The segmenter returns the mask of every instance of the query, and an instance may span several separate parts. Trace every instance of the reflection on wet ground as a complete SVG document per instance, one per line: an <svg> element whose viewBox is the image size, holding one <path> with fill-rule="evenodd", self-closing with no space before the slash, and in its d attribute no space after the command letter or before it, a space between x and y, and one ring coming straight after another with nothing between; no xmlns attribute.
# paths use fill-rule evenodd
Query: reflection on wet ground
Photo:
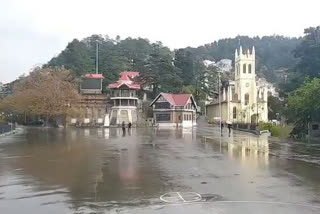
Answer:
<svg viewBox="0 0 320 214"><path fill-rule="evenodd" d="M218 213L250 213L258 207L266 207L264 213L279 211L278 213L296 213L303 208L304 213L315 213L320 210L314 207L320 206L320 145L294 142L282 142L263 136L258 137L254 135L235 131L229 137L226 131L221 139L217 127L200 126L192 129L156 129L146 128L127 130L125 134L118 128L88 129L47 129L29 128L20 134L0 139L0 209L12 213L30 212L35 213L93 213L97 212L158 213L175 213L174 209L183 209L183 213L190 213L179 206L168 206L158 198L167 192L196 192L208 198L200 204L188 205L188 209L193 210L200 207L206 211L214 210ZM253 201L281 202L290 204L258 204ZM309 205L309 207L296 208L293 204ZM208 199L210 195L218 196L214 201ZM247 204L234 204L238 201L247 201ZM234 201L233 205L227 201ZM18 200L20 206L16 206Z"/></svg>

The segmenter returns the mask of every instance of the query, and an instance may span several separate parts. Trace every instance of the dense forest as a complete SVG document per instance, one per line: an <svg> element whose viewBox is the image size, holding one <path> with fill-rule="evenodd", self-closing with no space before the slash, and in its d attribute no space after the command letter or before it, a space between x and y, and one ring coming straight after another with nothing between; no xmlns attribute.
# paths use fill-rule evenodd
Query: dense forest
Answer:
<svg viewBox="0 0 320 214"><path fill-rule="evenodd" d="M120 71L128 70L139 71L142 79L147 80L153 87L155 95L159 90L167 92L180 92L185 86L191 86L195 90L200 88L204 89L203 80L203 76L206 72L202 62L204 59L217 61L224 58L234 59L234 51L241 44L244 49L255 46L256 50L257 68L257 72L259 76L264 77L271 82L276 82L275 71L281 68L292 68L297 62L293 52L302 39L277 36L254 37L240 36L234 38L222 39L215 42L194 48L189 47L179 49L172 51L160 42L151 43L148 39L140 38L130 38L121 39L118 35L115 39L100 35L93 35L80 41L76 39L70 42L64 50L56 57L50 60L46 66L62 66L73 71L78 76L87 73L94 73L95 65L96 44L99 46L99 71L106 77L104 85L117 80Z"/></svg>

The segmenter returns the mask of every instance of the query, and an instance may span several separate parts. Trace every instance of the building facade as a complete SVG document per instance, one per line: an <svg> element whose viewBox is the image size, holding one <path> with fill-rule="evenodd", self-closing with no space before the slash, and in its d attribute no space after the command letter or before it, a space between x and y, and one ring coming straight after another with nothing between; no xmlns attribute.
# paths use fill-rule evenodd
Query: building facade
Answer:
<svg viewBox="0 0 320 214"><path fill-rule="evenodd" d="M196 113L197 105L192 95L190 94L176 94L160 93L152 102L150 105L153 109L153 116L155 124L159 126L168 127L191 127L196 125Z"/></svg>
<svg viewBox="0 0 320 214"><path fill-rule="evenodd" d="M107 113L107 100L108 100L106 95L102 93L102 82L104 78L102 74L87 74L82 76L80 84L80 102L76 104L76 109L78 109L80 113L78 117L72 117L68 119L68 125L89 126L100 126L104 124L105 117Z"/></svg>
<svg viewBox="0 0 320 214"><path fill-rule="evenodd" d="M138 119L138 115L137 108L139 99L138 98L138 94L141 88L140 84L137 83L133 80L140 75L136 72L125 71L120 73L120 79L115 83L108 84L108 88L111 89L111 100L113 101L113 105L111 110L110 121L110 125L119 125L123 123L121 122L136 124Z"/></svg>
<svg viewBox="0 0 320 214"><path fill-rule="evenodd" d="M257 123L261 121L266 122L268 121L268 106L267 104L268 90L266 86L257 84L255 68L255 50L253 46L251 52L248 50L243 53L241 45L240 50L235 50L235 76L234 81L230 81L225 85L221 89L219 92L221 104L221 118L223 122L229 121L233 123ZM206 105L207 116L209 121L216 121L220 119L220 114L219 99L214 99L210 104Z"/></svg>

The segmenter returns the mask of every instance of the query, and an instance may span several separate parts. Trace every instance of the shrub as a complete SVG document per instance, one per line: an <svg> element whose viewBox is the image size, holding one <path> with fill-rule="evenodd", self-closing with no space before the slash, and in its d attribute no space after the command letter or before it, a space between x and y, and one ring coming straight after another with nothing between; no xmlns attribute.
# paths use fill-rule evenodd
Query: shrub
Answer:
<svg viewBox="0 0 320 214"><path fill-rule="evenodd" d="M260 131L265 130L269 130L271 133L272 124L270 123L265 123L261 122L260 124L259 122L259 127Z"/></svg>
<svg viewBox="0 0 320 214"><path fill-rule="evenodd" d="M282 128L276 125L275 125L273 126L272 126L270 131L272 136L279 137L280 135L281 129Z"/></svg>

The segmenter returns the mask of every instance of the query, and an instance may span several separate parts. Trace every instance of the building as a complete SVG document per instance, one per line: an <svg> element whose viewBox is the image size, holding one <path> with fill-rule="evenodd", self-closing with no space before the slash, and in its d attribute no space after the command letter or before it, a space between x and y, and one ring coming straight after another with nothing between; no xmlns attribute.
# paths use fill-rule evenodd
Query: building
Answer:
<svg viewBox="0 0 320 214"><path fill-rule="evenodd" d="M228 59L222 59L216 63L217 67L221 70L220 71L226 72L230 72L232 69L232 60Z"/></svg>
<svg viewBox="0 0 320 214"><path fill-rule="evenodd" d="M152 102L150 105L153 109L153 115L154 121L158 126L175 127L180 127L178 126L187 127L191 127L196 125L196 113L197 105L192 95L190 94L176 94L160 93Z"/></svg>
<svg viewBox="0 0 320 214"><path fill-rule="evenodd" d="M108 88L111 89L111 99L113 100L113 104L110 117L110 125L120 125L122 122L136 124L138 119L138 115L137 108L139 99L138 98L138 93L141 88L140 84L135 82L134 79L139 76L139 72L125 71L120 73L120 79L115 83L108 84Z"/></svg>
<svg viewBox="0 0 320 214"><path fill-rule="evenodd" d="M104 78L102 74L87 74L82 76L80 84L80 101L75 108L78 109L81 115L77 117L69 118L69 124L73 125L88 126L100 126L104 124L104 121L107 114L107 96L102 93L102 83Z"/></svg>
<svg viewBox="0 0 320 214"><path fill-rule="evenodd" d="M244 54L240 45L240 50L235 50L235 76L234 81L230 81L222 87L220 91L219 91L221 103L221 118L223 122L229 121L235 123L257 123L260 121L268 122L268 109L267 102L268 90L265 85L257 86L255 67L255 50L253 46L251 53L248 49ZM219 99L214 99L210 104L206 105L207 115L209 121L219 120L220 116Z"/></svg>
<svg viewBox="0 0 320 214"><path fill-rule="evenodd" d="M270 95L274 97L278 97L279 99L279 92L278 92L276 87L272 83L268 82L265 78L258 78L257 83L257 87L263 87L267 88L268 92L268 96Z"/></svg>
<svg viewBox="0 0 320 214"><path fill-rule="evenodd" d="M13 84L17 81L14 81L10 83L4 84L0 82L0 99L1 99L13 93L12 92Z"/></svg>

